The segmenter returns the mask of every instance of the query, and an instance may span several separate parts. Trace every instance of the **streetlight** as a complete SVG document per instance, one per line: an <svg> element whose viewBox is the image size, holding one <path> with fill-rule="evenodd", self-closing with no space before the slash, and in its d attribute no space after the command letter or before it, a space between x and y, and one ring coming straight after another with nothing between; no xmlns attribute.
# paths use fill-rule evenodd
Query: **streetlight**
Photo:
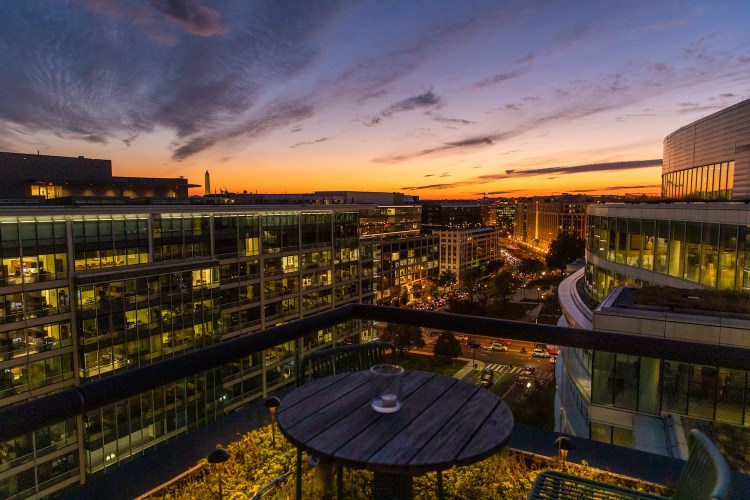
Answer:
<svg viewBox="0 0 750 500"><path fill-rule="evenodd" d="M562 464L562 470L564 473L566 466L566 461L568 453L576 448L575 443L570 439L564 436L559 436L555 441L555 446L558 451L558 456L560 457Z"/></svg>
<svg viewBox="0 0 750 500"><path fill-rule="evenodd" d="M269 411L271 417L272 431L272 447L276 448L275 447L275 435L276 413L277 407L281 404L281 400L275 396L271 396L266 399L263 404Z"/></svg>
<svg viewBox="0 0 750 500"><path fill-rule="evenodd" d="M225 462L230 458L230 454L227 450L217 446L207 457L207 461L218 466L217 472L218 476L219 494L219 500L223 500L222 487L222 479L221 474L224 462Z"/></svg>

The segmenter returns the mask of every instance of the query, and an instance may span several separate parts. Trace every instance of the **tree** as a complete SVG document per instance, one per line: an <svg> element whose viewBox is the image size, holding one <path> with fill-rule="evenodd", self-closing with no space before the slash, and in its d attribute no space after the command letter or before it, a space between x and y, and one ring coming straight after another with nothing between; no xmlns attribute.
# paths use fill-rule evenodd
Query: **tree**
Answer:
<svg viewBox="0 0 750 500"><path fill-rule="evenodd" d="M418 282L417 282L412 285L411 289L414 299L418 300L422 298L423 294L423 287L422 283Z"/></svg>
<svg viewBox="0 0 750 500"><path fill-rule="evenodd" d="M425 277L422 282L423 291L422 295L427 297L428 299L432 297L435 293L436 285L434 281Z"/></svg>
<svg viewBox="0 0 750 500"><path fill-rule="evenodd" d="M444 288L453 286L458 282L457 276L455 273L449 270L446 270L441 272L436 281L437 285Z"/></svg>
<svg viewBox="0 0 750 500"><path fill-rule="evenodd" d="M502 259L494 259L496 260L489 261L487 264L487 272L491 274L496 273L502 269L505 265L505 261Z"/></svg>
<svg viewBox="0 0 750 500"><path fill-rule="evenodd" d="M452 332L448 331L444 331L439 334L434 347L434 356L447 362L459 357L462 353L461 345Z"/></svg>
<svg viewBox="0 0 750 500"><path fill-rule="evenodd" d="M494 295L500 298L503 304L507 303L508 296L513 293L516 287L512 273L506 270L503 270L491 279L490 286Z"/></svg>
<svg viewBox="0 0 750 500"><path fill-rule="evenodd" d="M547 268L564 270L567 265L579 258L585 257L585 241L579 235L570 233L560 233L556 239L551 243L549 251L546 257Z"/></svg>
<svg viewBox="0 0 750 500"><path fill-rule="evenodd" d="M532 258L523 258L519 266L519 271L524 274L537 274L544 270L545 266L543 262L538 259Z"/></svg>
<svg viewBox="0 0 750 500"><path fill-rule="evenodd" d="M382 340L393 343L399 351L401 356L406 348L423 348L425 344L420 327L414 326L389 323L386 328L382 336Z"/></svg>
<svg viewBox="0 0 750 500"><path fill-rule="evenodd" d="M481 265L477 264L466 269L461 272L461 285L467 289L469 294L469 299L472 301L483 286L481 279L485 274L485 267Z"/></svg>

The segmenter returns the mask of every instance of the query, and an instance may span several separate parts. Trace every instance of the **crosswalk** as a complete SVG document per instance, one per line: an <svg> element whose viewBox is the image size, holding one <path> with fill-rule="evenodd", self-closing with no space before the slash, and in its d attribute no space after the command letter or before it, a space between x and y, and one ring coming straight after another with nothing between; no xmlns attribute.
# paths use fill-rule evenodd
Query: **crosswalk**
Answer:
<svg viewBox="0 0 750 500"><path fill-rule="evenodd" d="M500 373L520 374L524 368L520 366L514 366L503 364L492 363L486 365L486 368L489 368L495 372Z"/></svg>

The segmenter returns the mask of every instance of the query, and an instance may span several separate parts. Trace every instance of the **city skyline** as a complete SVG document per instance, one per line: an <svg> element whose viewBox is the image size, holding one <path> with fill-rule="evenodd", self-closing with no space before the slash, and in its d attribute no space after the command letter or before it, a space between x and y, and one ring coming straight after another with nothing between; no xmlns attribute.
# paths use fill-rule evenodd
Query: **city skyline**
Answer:
<svg viewBox="0 0 750 500"><path fill-rule="evenodd" d="M750 35L745 28L750 6L743 2L651 4L578 2L471 2L311 3L163 1L121 3L113 0L82 0L50 3L5 3L0 6L0 44L4 58L0 108L0 150L112 159L114 175L184 177L199 185L208 169L214 190L287 193L327 190L402 191L428 199L568 193L659 193L663 136L695 120L750 97Z"/></svg>

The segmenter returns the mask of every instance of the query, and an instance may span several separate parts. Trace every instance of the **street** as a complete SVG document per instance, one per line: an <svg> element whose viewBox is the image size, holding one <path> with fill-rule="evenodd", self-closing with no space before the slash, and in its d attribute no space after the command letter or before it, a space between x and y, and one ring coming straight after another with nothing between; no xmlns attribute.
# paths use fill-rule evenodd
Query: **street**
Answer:
<svg viewBox="0 0 750 500"><path fill-rule="evenodd" d="M527 391L532 380L536 380L542 383L554 383L554 367L549 358L532 357L532 353L535 346L534 342L512 340L506 352L489 349L491 344L500 340L496 338L472 335L455 334L462 346L463 352L461 358L473 360L475 368L469 371L462 379L473 384L479 384L482 370L489 367L494 373L493 382L489 389L500 396L508 403L517 400ZM423 337L425 341L425 347L411 352L432 355L437 336L430 336L430 332L440 333L433 330L423 329ZM483 347L474 349L468 347L466 342L477 342ZM523 374L525 368L534 369L532 374ZM519 385L515 383L519 378L527 382ZM522 347L526 349L526 353L520 353ZM467 336L469 340L460 340Z"/></svg>

